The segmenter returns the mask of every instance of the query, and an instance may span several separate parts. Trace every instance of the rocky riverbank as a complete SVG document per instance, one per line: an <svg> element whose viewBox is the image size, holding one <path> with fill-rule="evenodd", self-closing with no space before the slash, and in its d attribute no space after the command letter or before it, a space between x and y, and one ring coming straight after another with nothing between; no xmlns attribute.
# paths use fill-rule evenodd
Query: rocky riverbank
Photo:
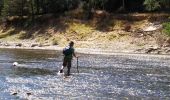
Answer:
<svg viewBox="0 0 170 100"><path fill-rule="evenodd" d="M132 45L130 46L129 44L129 48L117 47L117 45L111 44L113 45L109 48L110 47L104 48L97 46L99 45L99 44L93 44L93 47L91 46L88 47L90 48L86 48L79 46L81 47L77 46L78 45L80 45L80 42L76 42L75 49L76 47L76 52L80 53L93 54L107 54L120 53L124 53L129 54L127 53L133 54L137 53L138 54L170 54L170 47L166 46L162 47L154 45L146 45L143 47L139 47ZM0 48L18 49L37 49L54 50L60 50L60 51L65 47L63 46L48 44L44 44L29 42L22 42L24 41L15 43L13 42L2 42L1 40L0 44ZM95 45L96 45L97 48L94 48L94 46ZM108 44L103 44L106 45Z"/></svg>

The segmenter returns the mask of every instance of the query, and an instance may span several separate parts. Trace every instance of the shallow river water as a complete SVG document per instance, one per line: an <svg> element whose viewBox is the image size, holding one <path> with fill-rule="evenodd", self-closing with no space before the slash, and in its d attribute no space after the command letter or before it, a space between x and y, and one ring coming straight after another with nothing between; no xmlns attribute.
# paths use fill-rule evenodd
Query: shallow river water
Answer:
<svg viewBox="0 0 170 100"><path fill-rule="evenodd" d="M35 50L27 50L5 49L0 49L0 100L170 100L170 56L166 56L162 55L161 56L153 55L101 55L79 54L80 56L78 62L79 70L78 74L76 68L77 64L77 60L73 58L73 62L71 71L72 75L65 79L63 75L57 75L57 73L62 64L62 59L63 57L61 51ZM12 66L13 62L17 62L19 63L16 67Z"/></svg>

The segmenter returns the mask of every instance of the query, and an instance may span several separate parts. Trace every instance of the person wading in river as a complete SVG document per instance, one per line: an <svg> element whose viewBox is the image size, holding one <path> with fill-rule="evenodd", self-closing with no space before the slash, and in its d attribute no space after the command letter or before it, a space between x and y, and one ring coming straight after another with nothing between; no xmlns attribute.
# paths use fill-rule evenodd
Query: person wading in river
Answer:
<svg viewBox="0 0 170 100"><path fill-rule="evenodd" d="M64 57L63 61L63 65L60 70L59 73L63 73L64 66L65 68L67 65L67 72L66 76L69 76L70 74L70 72L72 61L73 56L77 58L77 55L76 57L74 47L74 43L72 40L69 44L69 46L65 47L63 50Z"/></svg>

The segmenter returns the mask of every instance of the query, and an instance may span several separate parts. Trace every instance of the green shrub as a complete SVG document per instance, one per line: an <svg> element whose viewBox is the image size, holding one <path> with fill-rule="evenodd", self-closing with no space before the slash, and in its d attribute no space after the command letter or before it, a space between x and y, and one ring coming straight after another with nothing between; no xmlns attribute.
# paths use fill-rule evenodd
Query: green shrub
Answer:
<svg viewBox="0 0 170 100"><path fill-rule="evenodd" d="M170 22L167 22L163 24L163 31L166 35L170 36Z"/></svg>
<svg viewBox="0 0 170 100"><path fill-rule="evenodd" d="M108 38L110 41L113 40L118 37L116 34L110 34L108 37Z"/></svg>
<svg viewBox="0 0 170 100"><path fill-rule="evenodd" d="M162 6L160 6L160 1L158 0L145 0L144 3L144 4L146 8L146 10L151 11L153 11L158 9Z"/></svg>
<svg viewBox="0 0 170 100"><path fill-rule="evenodd" d="M30 37L29 34L24 31L21 31L18 36L19 39L26 39Z"/></svg>

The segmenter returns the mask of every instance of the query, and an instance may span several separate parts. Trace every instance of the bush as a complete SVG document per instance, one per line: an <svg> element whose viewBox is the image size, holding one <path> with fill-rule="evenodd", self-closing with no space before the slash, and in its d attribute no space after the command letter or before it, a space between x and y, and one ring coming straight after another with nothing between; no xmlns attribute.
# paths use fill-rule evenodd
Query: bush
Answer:
<svg viewBox="0 0 170 100"><path fill-rule="evenodd" d="M166 35L170 36L170 22L167 22L163 24L163 31Z"/></svg>
<svg viewBox="0 0 170 100"><path fill-rule="evenodd" d="M146 10L150 11L154 11L159 9L161 6L160 5L160 1L158 0L145 0L144 3L144 4L146 8Z"/></svg>
<svg viewBox="0 0 170 100"><path fill-rule="evenodd" d="M18 36L19 39L27 39L31 37L32 35L31 34L24 31L21 31Z"/></svg>

